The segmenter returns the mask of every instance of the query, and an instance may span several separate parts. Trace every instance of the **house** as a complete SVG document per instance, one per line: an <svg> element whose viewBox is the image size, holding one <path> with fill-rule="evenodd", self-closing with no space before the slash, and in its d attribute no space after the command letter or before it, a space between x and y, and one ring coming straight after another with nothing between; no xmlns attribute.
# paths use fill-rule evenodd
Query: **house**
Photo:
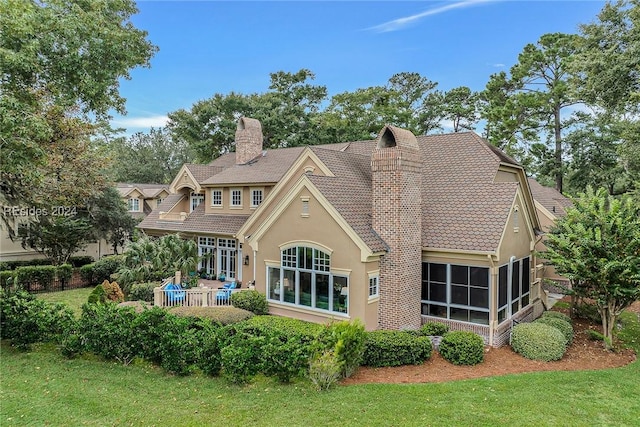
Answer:
<svg viewBox="0 0 640 427"><path fill-rule="evenodd" d="M572 206L572 202L554 188L543 186L532 177L528 178L529 184L535 203L536 210L540 223L542 232L548 232L558 218L565 216L567 208ZM542 277L548 283L543 287L563 293L562 287L568 287L569 283L568 279L558 274L553 266L545 264L541 273ZM536 244L536 251L541 252L546 250L543 239ZM553 281L562 286L559 288L552 285Z"/></svg>
<svg viewBox="0 0 640 427"><path fill-rule="evenodd" d="M157 208L164 198L169 195L169 186L162 184L119 183L117 183L116 187L127 206L130 213L136 218L142 218L150 213L153 209Z"/></svg>
<svg viewBox="0 0 640 427"><path fill-rule="evenodd" d="M517 162L473 133L420 136L393 126L385 126L375 140L291 148L264 150L261 123L245 116L238 121L235 153L226 154L205 165L184 164L170 186L170 195L138 225L150 236L179 232L183 237L196 239L200 254L212 254L201 263L201 270L244 282L255 281L255 288L267 296L271 313L317 322L333 319L362 319L367 329L415 329L428 320L445 322L453 329L471 330L483 336L488 344L496 347L508 342L511 324L538 316L542 311L539 270L534 249L539 239L540 223L525 172Z"/></svg>

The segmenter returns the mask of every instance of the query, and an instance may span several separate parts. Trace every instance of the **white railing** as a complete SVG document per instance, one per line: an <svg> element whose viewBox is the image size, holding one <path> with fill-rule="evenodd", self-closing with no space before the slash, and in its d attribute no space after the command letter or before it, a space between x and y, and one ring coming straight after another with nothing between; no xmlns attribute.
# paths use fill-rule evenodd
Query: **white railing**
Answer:
<svg viewBox="0 0 640 427"><path fill-rule="evenodd" d="M169 281L154 289L154 305L162 307L184 306L189 307L218 307L231 306L231 294L244 291L246 289L224 289L204 287L198 287L187 289L174 290L172 289L165 289L166 285L171 284L171 278Z"/></svg>

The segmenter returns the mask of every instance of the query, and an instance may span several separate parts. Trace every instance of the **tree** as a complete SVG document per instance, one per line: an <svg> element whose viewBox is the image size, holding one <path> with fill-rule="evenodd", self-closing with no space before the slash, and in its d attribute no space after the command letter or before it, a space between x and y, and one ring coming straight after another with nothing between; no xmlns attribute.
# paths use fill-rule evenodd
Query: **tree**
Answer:
<svg viewBox="0 0 640 427"><path fill-rule="evenodd" d="M106 187L101 195L90 203L90 216L93 230L96 238L103 238L112 245L114 254L118 254L118 247L123 247L133 234L136 225L139 221L131 216L117 189L110 187Z"/></svg>
<svg viewBox="0 0 640 427"><path fill-rule="evenodd" d="M589 186L587 192L574 199L574 207L567 210L566 216L559 219L549 233L546 242L547 250L542 256L555 266L556 271L570 280L572 292L577 296L592 299L601 315L606 347L610 349L614 325L621 312L634 302L640 299L640 203L627 195L618 199L608 194L604 188L594 192Z"/></svg>
<svg viewBox="0 0 640 427"><path fill-rule="evenodd" d="M0 3L0 146L3 158L0 168L0 200L3 205L29 207L46 205L47 198L42 196L53 178L44 171L50 162L51 144L57 144L56 129L61 129L72 117L87 124L91 117L106 117L111 108L124 114L124 99L118 94L119 80L130 78L129 69L138 66L147 66L156 48L146 40L146 33L132 26L130 18L137 10L132 0L98 0L85 2L70 0L5 0ZM62 196L72 199L78 198L76 190L84 191L87 187L80 183L64 188L68 193ZM11 230L13 219L2 211L2 219Z"/></svg>
<svg viewBox="0 0 640 427"><path fill-rule="evenodd" d="M467 86L461 86L446 92L441 96L441 100L442 118L451 122L454 132L459 132L465 130L469 131L473 130L479 120L479 93L471 91Z"/></svg>
<svg viewBox="0 0 640 427"><path fill-rule="evenodd" d="M137 133L127 139L123 138L116 139L107 145L107 149L112 160L113 181L120 182L147 183L167 183L171 182L182 165L192 161L191 151L186 143L172 137L170 133L164 128L152 129L147 133Z"/></svg>
<svg viewBox="0 0 640 427"><path fill-rule="evenodd" d="M506 139L512 141L516 134L520 133L525 143L530 144L538 141L540 133L546 134L546 139L554 148L553 172L556 190L563 192L563 147L562 143L564 122L562 115L563 109L579 102L569 84L569 62L572 56L577 50L577 36L557 33L543 35L536 44L527 44L518 58L518 63L510 69L510 79L503 73L491 76L484 95L486 101L485 118L490 122L488 126L490 141L495 142L495 136L501 137L511 135Z"/></svg>

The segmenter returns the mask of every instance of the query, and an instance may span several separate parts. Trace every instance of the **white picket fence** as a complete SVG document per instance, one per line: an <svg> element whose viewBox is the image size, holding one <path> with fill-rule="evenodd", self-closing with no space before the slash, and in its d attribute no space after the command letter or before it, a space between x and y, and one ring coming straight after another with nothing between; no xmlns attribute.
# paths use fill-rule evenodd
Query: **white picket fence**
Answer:
<svg viewBox="0 0 640 427"><path fill-rule="evenodd" d="M162 307L187 306L188 307L220 307L231 306L231 294L244 291L246 289L228 289L210 288L205 286L201 286L188 289L172 290L174 289L165 289L168 285L173 283L173 278L165 280L161 286L154 288L154 305Z"/></svg>

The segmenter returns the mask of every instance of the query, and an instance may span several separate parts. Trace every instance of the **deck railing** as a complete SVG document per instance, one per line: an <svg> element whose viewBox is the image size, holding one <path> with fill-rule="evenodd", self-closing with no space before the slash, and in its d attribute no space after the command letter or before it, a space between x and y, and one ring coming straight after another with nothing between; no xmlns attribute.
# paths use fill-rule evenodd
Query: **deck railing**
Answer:
<svg viewBox="0 0 640 427"><path fill-rule="evenodd" d="M159 287L154 288L154 305L162 307L184 306L189 307L220 307L231 306L231 294L244 291L246 289L228 289L210 288L205 286L179 290L165 289L168 284L172 283L172 279L168 279Z"/></svg>

